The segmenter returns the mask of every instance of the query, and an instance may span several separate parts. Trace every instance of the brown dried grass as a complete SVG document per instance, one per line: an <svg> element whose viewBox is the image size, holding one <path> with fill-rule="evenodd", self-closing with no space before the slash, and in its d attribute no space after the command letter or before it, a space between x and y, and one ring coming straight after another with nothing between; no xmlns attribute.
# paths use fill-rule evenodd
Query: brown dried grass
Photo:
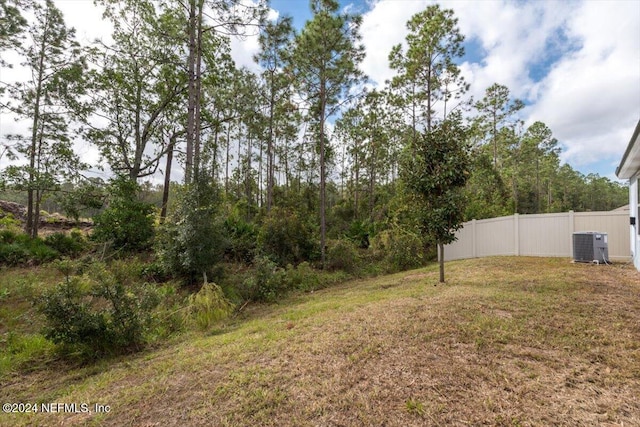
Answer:
<svg viewBox="0 0 640 427"><path fill-rule="evenodd" d="M372 425L399 426L449 425L547 426L640 425L640 274L629 265L597 266L570 263L567 259L516 258L490 258L447 263L448 283L438 287L435 267L413 272L353 282L311 294L297 296L280 305L251 307L236 324L214 336L196 336L170 347L84 370L33 373L2 384L0 399L5 402L23 401L96 402L112 406L109 414L41 414L19 417L0 415L1 425L234 426L349 426Z"/></svg>

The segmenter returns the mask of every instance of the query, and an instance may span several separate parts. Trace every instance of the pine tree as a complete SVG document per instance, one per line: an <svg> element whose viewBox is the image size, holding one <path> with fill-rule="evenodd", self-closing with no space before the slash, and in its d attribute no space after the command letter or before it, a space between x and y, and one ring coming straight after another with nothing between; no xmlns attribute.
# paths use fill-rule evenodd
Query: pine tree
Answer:
<svg viewBox="0 0 640 427"><path fill-rule="evenodd" d="M14 102L7 107L18 116L29 120L31 135L12 135L18 144L17 149L29 162L23 166L9 166L5 172L9 181L27 192L27 215L25 229L34 239L38 235L40 204L46 191L56 190L62 180L74 175L83 166L74 151L70 122L83 116L87 109L79 100L85 93L86 85L83 76L87 68L81 48L75 40L75 30L67 27L61 12L51 0L47 0L44 4L33 3L34 21L27 31L32 43L22 45L17 51L26 59L22 65L30 70L31 78L24 82L18 82L8 88Z"/></svg>
<svg viewBox="0 0 640 427"><path fill-rule="evenodd" d="M328 138L326 130L326 119L337 111L341 102L347 95L348 90L356 83L361 76L358 66L364 55L363 47L357 44L360 38L358 32L361 21L361 17L338 13L339 5L336 0L312 0L311 5L313 19L307 22L301 33L296 38L292 65L299 87L307 102L311 105L310 113L319 156L320 178L320 207L321 259L324 266L326 251L326 197Z"/></svg>

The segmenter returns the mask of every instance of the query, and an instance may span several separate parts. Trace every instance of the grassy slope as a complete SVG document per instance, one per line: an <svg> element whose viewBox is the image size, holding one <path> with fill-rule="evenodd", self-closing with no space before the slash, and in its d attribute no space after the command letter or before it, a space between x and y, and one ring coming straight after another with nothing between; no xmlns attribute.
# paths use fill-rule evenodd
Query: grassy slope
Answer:
<svg viewBox="0 0 640 427"><path fill-rule="evenodd" d="M70 370L58 367L5 380L0 389L0 402L28 402L99 403L111 406L110 414L72 414L0 415L0 425L72 425L157 426L209 425L338 426L365 425L640 425L640 275L629 266L596 266L570 263L567 259L493 258L447 263L448 285L438 287L436 267L350 283L290 299L279 305L254 307L219 334L192 337L168 347L82 369Z"/></svg>

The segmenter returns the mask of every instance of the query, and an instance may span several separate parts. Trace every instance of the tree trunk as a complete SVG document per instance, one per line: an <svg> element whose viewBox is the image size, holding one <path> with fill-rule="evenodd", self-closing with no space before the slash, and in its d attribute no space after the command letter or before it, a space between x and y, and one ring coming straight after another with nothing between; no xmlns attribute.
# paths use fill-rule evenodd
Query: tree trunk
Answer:
<svg viewBox="0 0 640 427"><path fill-rule="evenodd" d="M229 174L230 152L230 146L231 142L230 139L232 122L227 123L226 142L226 148L225 171L225 195L228 195L229 189Z"/></svg>
<svg viewBox="0 0 640 427"><path fill-rule="evenodd" d="M168 147L166 165L164 184L163 191L162 207L160 215L160 224L164 223L167 213L168 203L170 184L170 179L172 164L173 153L174 149L175 140L176 139L172 138Z"/></svg>
<svg viewBox="0 0 640 427"><path fill-rule="evenodd" d="M323 79L320 84L320 142L320 195L321 245L321 262L322 268L324 268L326 259L326 219L325 204L326 200L325 171L325 143L324 130L326 93L325 80Z"/></svg>
<svg viewBox="0 0 640 427"><path fill-rule="evenodd" d="M444 267L444 246L442 243L438 243L438 247L439 267L439 280L440 284L445 282Z"/></svg>
<svg viewBox="0 0 640 427"><path fill-rule="evenodd" d="M200 163L201 127L201 104L202 86L201 71L202 61L203 13L204 1L200 0L198 5L196 49L195 76L195 82L194 115L194 131L193 150L194 154L193 159L193 169L195 173L195 178L198 178Z"/></svg>
<svg viewBox="0 0 640 427"><path fill-rule="evenodd" d="M41 42L38 70L37 84L34 103L34 109L32 125L32 135L29 156L29 163L30 167L29 174L29 186L27 190L27 214L25 228L26 233L33 238L38 235L36 230L34 237L34 228L38 229L34 225L38 218L34 219L34 195L36 154L38 139L38 132L40 125L40 104L42 93L42 87L44 79L44 64L48 25L48 19L49 15L47 13L47 22Z"/></svg>
<svg viewBox="0 0 640 427"><path fill-rule="evenodd" d="M186 146L185 173L185 184L191 183L193 165L195 130L196 83L195 66L197 54L196 33L197 29L196 18L196 0L190 0L189 5L189 16L188 33L189 39L189 51L187 69L188 67L188 96L187 119Z"/></svg>
<svg viewBox="0 0 640 427"><path fill-rule="evenodd" d="M273 196L274 176L274 157L273 153L274 147L274 117L275 99L274 76L274 70L271 73L271 84L269 114L269 133L267 149L267 213L269 213L271 209Z"/></svg>

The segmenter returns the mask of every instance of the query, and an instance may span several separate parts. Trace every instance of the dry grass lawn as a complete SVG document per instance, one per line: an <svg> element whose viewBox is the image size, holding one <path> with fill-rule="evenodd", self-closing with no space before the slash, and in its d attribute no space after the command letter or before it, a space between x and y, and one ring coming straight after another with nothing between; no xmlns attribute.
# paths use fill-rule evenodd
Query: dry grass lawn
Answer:
<svg viewBox="0 0 640 427"><path fill-rule="evenodd" d="M640 426L640 274L628 265L598 266L572 263L566 259L520 258L505 257L452 262L447 264L448 284L437 285L437 267L349 283L318 292L293 297L277 305L252 307L220 331L206 335L192 335L167 347L81 369L59 366L4 379L0 389L0 402L98 403L111 406L109 414L75 413L11 415L0 414L0 425L223 426L423 426L428 425L555 426Z"/></svg>

